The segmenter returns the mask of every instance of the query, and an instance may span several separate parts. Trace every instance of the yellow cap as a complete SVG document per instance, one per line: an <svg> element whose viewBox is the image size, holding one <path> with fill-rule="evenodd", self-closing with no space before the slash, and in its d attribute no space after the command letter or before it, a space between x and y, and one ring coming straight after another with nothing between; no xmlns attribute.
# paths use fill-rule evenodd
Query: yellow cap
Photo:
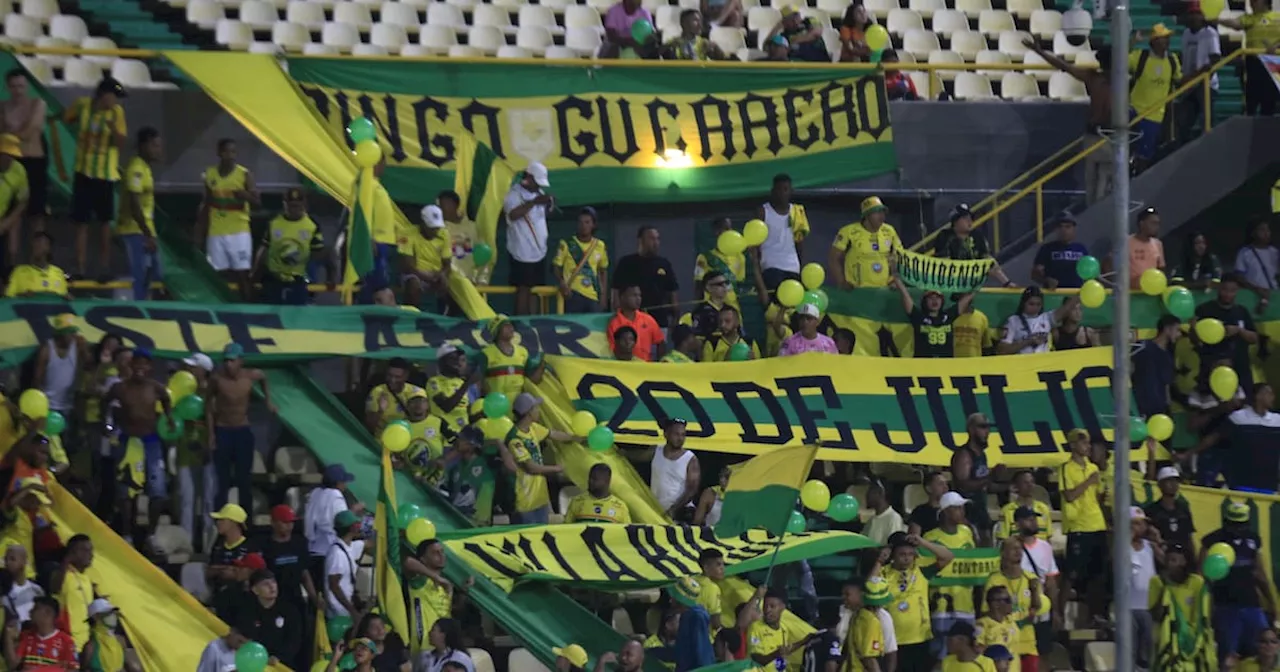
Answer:
<svg viewBox="0 0 1280 672"><path fill-rule="evenodd" d="M796 7L792 5L786 5L780 8L780 13L782 17L787 17L796 14L798 11Z"/></svg>
<svg viewBox="0 0 1280 672"><path fill-rule="evenodd" d="M584 648L577 644L570 644L562 648L553 646L552 651L556 656L563 657L576 667L583 668L588 664L588 656Z"/></svg>
<svg viewBox="0 0 1280 672"><path fill-rule="evenodd" d="M409 402L416 399L428 399L429 397L427 393L423 388L414 386L410 390L408 397Z"/></svg>
<svg viewBox="0 0 1280 672"><path fill-rule="evenodd" d="M1154 39L1167 38L1172 36L1173 32L1166 27L1164 23L1157 23L1152 27L1149 39Z"/></svg>
<svg viewBox="0 0 1280 672"><path fill-rule="evenodd" d="M1069 442L1073 442L1081 440L1089 440L1090 436L1087 430L1076 428L1067 432L1067 438Z"/></svg>
<svg viewBox="0 0 1280 672"><path fill-rule="evenodd" d="M53 318L52 323L55 332L74 332L78 331L78 327L76 323L76 316L69 313L65 313L57 315Z"/></svg>
<svg viewBox="0 0 1280 672"><path fill-rule="evenodd" d="M876 196L872 196L863 200L861 204L861 216L864 218L873 213L886 211L887 209L880 198Z"/></svg>
<svg viewBox="0 0 1280 672"><path fill-rule="evenodd" d="M1250 509L1248 504L1237 501L1230 501L1227 507L1225 515L1227 521L1240 523L1247 522L1250 518Z"/></svg>
<svg viewBox="0 0 1280 672"><path fill-rule="evenodd" d="M210 514L211 518L217 520L228 520L244 525L247 520L247 515L244 509L238 505L228 503L217 512Z"/></svg>
<svg viewBox="0 0 1280 672"><path fill-rule="evenodd" d="M16 158L23 158L23 153L21 147L21 141L19 137L12 134L4 134L0 136L0 154L6 154Z"/></svg>

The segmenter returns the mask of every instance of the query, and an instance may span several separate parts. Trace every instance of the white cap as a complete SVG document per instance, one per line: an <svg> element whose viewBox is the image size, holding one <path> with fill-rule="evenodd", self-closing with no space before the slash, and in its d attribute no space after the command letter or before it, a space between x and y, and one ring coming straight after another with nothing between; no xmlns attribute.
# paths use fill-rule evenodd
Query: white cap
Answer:
<svg viewBox="0 0 1280 672"><path fill-rule="evenodd" d="M1144 510L1140 507L1136 506L1130 506L1130 512L1131 520L1145 520L1147 517Z"/></svg>
<svg viewBox="0 0 1280 672"><path fill-rule="evenodd" d="M90 603L87 609L87 614L88 618L93 618L100 615L117 611L117 608L106 599L102 598L96 598Z"/></svg>
<svg viewBox="0 0 1280 672"><path fill-rule="evenodd" d="M550 186L547 168L541 162L531 162L524 171L527 176L532 178L538 186L546 188Z"/></svg>
<svg viewBox="0 0 1280 672"><path fill-rule="evenodd" d="M1181 475L1177 467L1170 466L1160 468L1157 475L1157 481L1161 481L1169 478L1176 479L1180 479Z"/></svg>
<svg viewBox="0 0 1280 672"><path fill-rule="evenodd" d="M820 319L821 313L816 305L809 303L803 303L796 310L797 314L808 316Z"/></svg>
<svg viewBox="0 0 1280 672"><path fill-rule="evenodd" d="M451 343L445 343L437 349L437 360L441 360L448 356L458 352L459 350L456 346Z"/></svg>
<svg viewBox="0 0 1280 672"><path fill-rule="evenodd" d="M960 494L956 492L947 492L941 497L939 507L941 511L955 507L962 507L971 502Z"/></svg>
<svg viewBox="0 0 1280 672"><path fill-rule="evenodd" d="M212 372L214 365L210 357L202 353L195 353L188 357L182 360L185 365L198 367L208 372Z"/></svg>
<svg viewBox="0 0 1280 672"><path fill-rule="evenodd" d="M431 204L423 207L421 211L422 220L427 228L435 229L444 228L445 224L441 208L437 205Z"/></svg>

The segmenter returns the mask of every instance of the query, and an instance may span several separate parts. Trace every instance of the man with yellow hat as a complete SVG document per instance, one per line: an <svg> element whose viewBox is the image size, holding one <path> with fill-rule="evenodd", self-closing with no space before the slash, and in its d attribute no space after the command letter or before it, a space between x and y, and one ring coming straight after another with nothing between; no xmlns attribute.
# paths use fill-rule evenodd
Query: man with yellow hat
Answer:
<svg viewBox="0 0 1280 672"><path fill-rule="evenodd" d="M557 672L581 672L585 669L589 661L588 655L583 647L575 643L560 647L552 647L552 653L557 656L555 665Z"/></svg>
<svg viewBox="0 0 1280 672"><path fill-rule="evenodd" d="M1178 57L1169 51L1169 43L1173 32L1162 23L1156 23L1148 36L1149 49L1130 52L1128 64L1130 79L1130 116L1143 115L1135 127L1139 137L1133 142L1133 166L1135 171L1139 172L1149 166L1160 143L1168 96L1182 79L1182 68ZM1138 39L1143 38L1139 32Z"/></svg>
<svg viewBox="0 0 1280 672"><path fill-rule="evenodd" d="M904 247L894 227L885 221L887 209L879 197L872 196L863 200L861 206L861 220L841 228L829 253L828 274L840 288L867 287L887 287L891 279L890 266L893 256Z"/></svg>
<svg viewBox="0 0 1280 672"><path fill-rule="evenodd" d="M486 324L486 338L491 342L480 352L480 361L475 365L477 370L484 372L483 393L499 392L505 394L511 402L519 395L523 388L529 355L528 350L516 341L516 332L514 323L505 315L497 315Z"/></svg>
<svg viewBox="0 0 1280 672"><path fill-rule="evenodd" d="M16 257L17 243L8 236L21 236L21 220L26 208L30 193L27 171L19 160L23 157L20 138L16 135L6 133L0 136L0 236L5 238L5 244L0 246L0 254L8 254ZM0 269L6 270L4 262L8 257L0 258Z"/></svg>
<svg viewBox="0 0 1280 672"><path fill-rule="evenodd" d="M782 20L760 43L765 43L775 35L781 35L786 39L790 49L790 61L800 61L830 63L832 60L822 36L822 27L809 18L803 16L794 5L782 5L781 12Z"/></svg>

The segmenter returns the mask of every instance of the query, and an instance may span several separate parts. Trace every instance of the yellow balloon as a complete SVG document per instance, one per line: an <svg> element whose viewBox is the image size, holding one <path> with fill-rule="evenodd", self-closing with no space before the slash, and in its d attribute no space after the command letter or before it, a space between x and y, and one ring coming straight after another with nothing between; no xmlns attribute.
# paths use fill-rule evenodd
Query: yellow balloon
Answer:
<svg viewBox="0 0 1280 672"><path fill-rule="evenodd" d="M1201 342L1208 345L1212 345L1220 343L1225 338L1225 328L1222 322L1215 318L1207 318L1196 321L1195 330L1197 336Z"/></svg>
<svg viewBox="0 0 1280 672"><path fill-rule="evenodd" d="M578 411L572 416L571 423L571 429L576 436L585 436L598 425L596 417L590 411Z"/></svg>
<svg viewBox="0 0 1280 672"><path fill-rule="evenodd" d="M864 35L865 41L869 49L873 51L879 51L888 47L890 39L888 31L882 26L878 24L873 24L867 28Z"/></svg>
<svg viewBox="0 0 1280 672"><path fill-rule="evenodd" d="M1164 272L1156 268L1153 268L1145 270L1140 277L1140 287L1145 294L1152 296L1162 296L1168 285L1168 279Z"/></svg>
<svg viewBox="0 0 1280 672"><path fill-rule="evenodd" d="M1167 414L1156 414L1151 416L1147 419L1148 435L1157 441L1163 442L1169 439L1172 435L1174 431L1174 424L1172 419Z"/></svg>
<svg viewBox="0 0 1280 672"><path fill-rule="evenodd" d="M1210 389L1219 399L1224 401L1232 399L1236 394L1239 388L1239 382L1237 373L1228 366L1219 366L1211 372L1210 379Z"/></svg>
<svg viewBox="0 0 1280 672"><path fill-rule="evenodd" d="M356 144L353 152L355 163L362 168L372 168L379 162L382 157L382 151L376 140L365 140Z"/></svg>
<svg viewBox="0 0 1280 672"><path fill-rule="evenodd" d="M197 381L194 375L188 371L178 371L173 374L168 383L168 388L171 397L170 402L175 403L185 397L195 393L198 387Z"/></svg>
<svg viewBox="0 0 1280 672"><path fill-rule="evenodd" d="M499 418L484 418L476 423L481 430L486 440L504 440L514 425L513 421L508 417L504 416Z"/></svg>
<svg viewBox="0 0 1280 672"><path fill-rule="evenodd" d="M808 263L801 269L801 279L804 289L811 290L819 289L825 280L825 270L821 264L815 263Z"/></svg>
<svg viewBox="0 0 1280 672"><path fill-rule="evenodd" d="M744 229L742 234L748 246L759 246L767 239L768 231L767 225L761 219L754 219L746 222Z"/></svg>
<svg viewBox="0 0 1280 672"><path fill-rule="evenodd" d="M1201 0L1201 10L1205 18L1209 20L1215 20L1219 17L1226 7L1226 0Z"/></svg>
<svg viewBox="0 0 1280 672"><path fill-rule="evenodd" d="M1098 281L1092 279L1084 282L1080 290L1080 299L1082 304L1088 308L1098 308L1104 304L1106 297L1106 291L1103 285Z"/></svg>
<svg viewBox="0 0 1280 672"><path fill-rule="evenodd" d="M742 234L736 231L730 230L720 234L717 241L717 249L724 254L730 256L736 255L741 253L747 248L747 243Z"/></svg>
<svg viewBox="0 0 1280 672"><path fill-rule="evenodd" d="M804 286L799 282L792 279L782 281L777 290L777 296L778 300L783 306L790 307L794 307L798 305L803 301L804 295Z"/></svg>
<svg viewBox="0 0 1280 672"><path fill-rule="evenodd" d="M47 417L49 412L49 403L45 393L37 389L27 389L20 394L19 401L19 408L21 412L25 417L37 420L42 419Z"/></svg>
<svg viewBox="0 0 1280 672"><path fill-rule="evenodd" d="M1211 545L1207 551L1207 555L1220 555L1225 559L1228 565L1234 565L1236 558L1236 554L1233 546L1225 542L1219 542Z"/></svg>
<svg viewBox="0 0 1280 672"><path fill-rule="evenodd" d="M811 510L825 512L830 503L831 497L829 487L823 482L815 479L807 481L802 487L801 492L801 500L805 507Z"/></svg>
<svg viewBox="0 0 1280 672"><path fill-rule="evenodd" d="M401 453L409 447L411 440L411 434L407 427L401 424L395 423L389 425L382 431L381 438L382 445L392 453Z"/></svg>
<svg viewBox="0 0 1280 672"><path fill-rule="evenodd" d="M415 548L424 541L436 538L436 528L434 524L425 518L417 518L410 522L405 530L406 536L411 545Z"/></svg>

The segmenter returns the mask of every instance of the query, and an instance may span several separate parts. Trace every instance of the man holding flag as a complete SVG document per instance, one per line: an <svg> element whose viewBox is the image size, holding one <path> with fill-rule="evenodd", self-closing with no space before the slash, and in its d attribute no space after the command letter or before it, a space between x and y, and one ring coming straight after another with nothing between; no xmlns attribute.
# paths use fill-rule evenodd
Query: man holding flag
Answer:
<svg viewBox="0 0 1280 672"><path fill-rule="evenodd" d="M344 281L345 292L350 292L358 280L361 284L361 302L391 305L395 303L391 288L392 274L397 256L397 234L399 211L380 179L386 166L386 160L384 155L370 168L363 168L359 171L353 188L347 242L347 260Z"/></svg>
<svg viewBox="0 0 1280 672"><path fill-rule="evenodd" d="M396 634L406 641L410 641L404 587L402 576L401 539L393 470L390 450L383 446L381 460L381 480L375 512L375 549L374 584L378 606L386 622Z"/></svg>

